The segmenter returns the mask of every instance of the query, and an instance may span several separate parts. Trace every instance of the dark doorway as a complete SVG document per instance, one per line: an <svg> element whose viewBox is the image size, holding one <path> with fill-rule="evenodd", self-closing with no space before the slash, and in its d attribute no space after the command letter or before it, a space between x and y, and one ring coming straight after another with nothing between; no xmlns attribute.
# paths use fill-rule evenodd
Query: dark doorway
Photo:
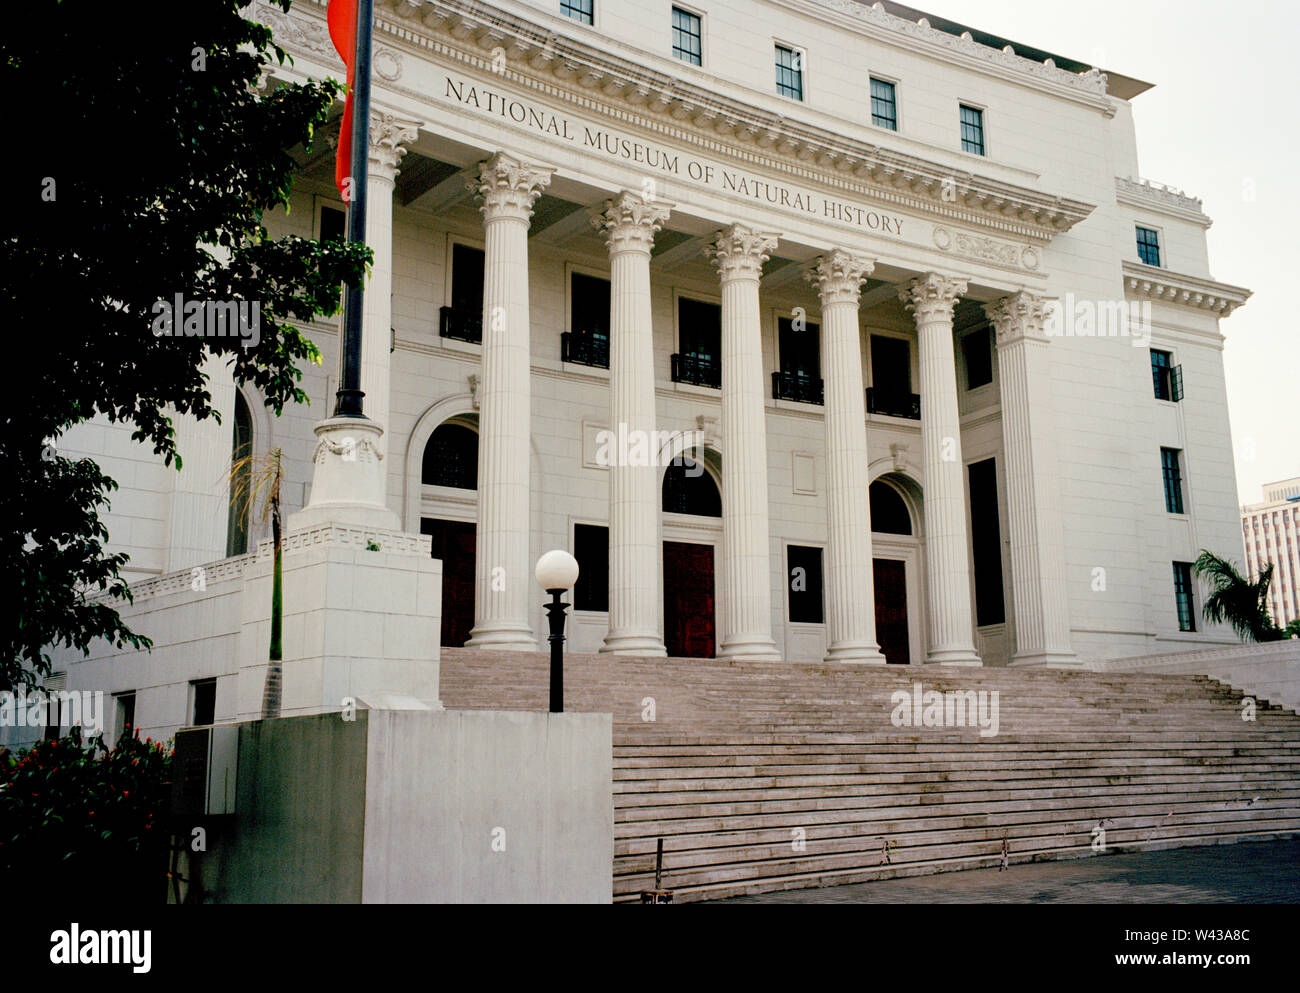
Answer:
<svg viewBox="0 0 1300 993"><path fill-rule="evenodd" d="M421 519L421 533L431 535L431 555L443 563L440 644L445 647L463 647L468 639L474 622L476 529L475 523L435 519Z"/></svg>
<svg viewBox="0 0 1300 993"><path fill-rule="evenodd" d="M908 628L905 562L899 560L873 559L874 569L875 603L877 635L882 653L889 664L907 664L911 661Z"/></svg>
<svg viewBox="0 0 1300 993"><path fill-rule="evenodd" d="M665 630L665 644L669 656L710 658L715 656L715 627L714 561L713 546L665 541L663 550Z"/></svg>

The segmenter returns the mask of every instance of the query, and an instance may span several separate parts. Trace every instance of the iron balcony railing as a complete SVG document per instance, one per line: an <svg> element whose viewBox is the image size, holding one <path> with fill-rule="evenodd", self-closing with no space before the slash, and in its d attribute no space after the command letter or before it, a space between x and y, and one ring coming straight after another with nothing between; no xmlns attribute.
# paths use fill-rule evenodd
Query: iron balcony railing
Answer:
<svg viewBox="0 0 1300 993"><path fill-rule="evenodd" d="M440 310L439 337L474 343L482 343L482 312L443 306Z"/></svg>
<svg viewBox="0 0 1300 993"><path fill-rule="evenodd" d="M712 357L696 355L673 353L671 357L671 373L673 382L686 383L718 389L720 388L720 363Z"/></svg>
<svg viewBox="0 0 1300 993"><path fill-rule="evenodd" d="M607 335L581 331L562 332L561 339L562 361L600 368L609 368L609 340Z"/></svg>
<svg viewBox="0 0 1300 993"><path fill-rule="evenodd" d="M921 420L920 403L921 399L919 394L901 392L903 391L866 387L866 406L869 413L879 414L917 420Z"/></svg>
<svg viewBox="0 0 1300 993"><path fill-rule="evenodd" d="M772 374L772 394L774 399L784 399L798 402L821 405L824 403L824 388L822 379L816 379L802 374L775 370Z"/></svg>

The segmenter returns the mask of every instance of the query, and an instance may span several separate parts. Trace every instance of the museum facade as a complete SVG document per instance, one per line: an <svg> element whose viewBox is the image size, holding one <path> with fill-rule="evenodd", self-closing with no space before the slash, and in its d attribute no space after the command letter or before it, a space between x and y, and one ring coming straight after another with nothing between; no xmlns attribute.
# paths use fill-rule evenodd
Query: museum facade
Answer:
<svg viewBox="0 0 1300 993"><path fill-rule="evenodd" d="M442 562L440 643L536 650L546 626L531 566L545 549L569 548L581 563L569 633L575 650L808 661L1060 666L1235 641L1230 631L1203 629L1190 565L1199 549L1234 550L1239 532L1219 325L1250 293L1211 278L1201 201L1139 177L1132 104L1150 85L895 5L841 0L534 0L384 0L377 3L367 242L374 251L362 342L365 412L386 430L374 444L390 512ZM313 404L270 417L255 392L211 372L225 424L178 424L186 472L165 469L116 427L96 422L69 433L60 450L94 455L123 486L107 519L115 550L128 551L137 598L200 566L250 554L263 526L229 512L222 472L235 452L285 451L287 510L308 506L320 447L314 431L337 389L338 323L307 326L325 361L304 373ZM344 75L326 31L324 0L299 0L288 14L264 2L249 7L293 57L263 84ZM333 149L321 142L302 162L290 209L267 219L271 233L340 238L346 218L332 179Z"/></svg>

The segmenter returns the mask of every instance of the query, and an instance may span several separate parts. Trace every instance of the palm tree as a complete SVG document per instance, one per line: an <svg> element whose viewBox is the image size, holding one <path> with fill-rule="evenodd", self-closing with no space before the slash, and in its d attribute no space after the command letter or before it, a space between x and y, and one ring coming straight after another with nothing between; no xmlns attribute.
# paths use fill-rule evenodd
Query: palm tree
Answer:
<svg viewBox="0 0 1300 993"><path fill-rule="evenodd" d="M229 473L232 503L241 517L252 507L257 507L259 522L270 516L273 541L273 573L271 627L268 668L265 681L262 711L263 720L280 717L282 690L282 549L281 491L284 474L282 449L276 448L261 456L248 455L234 460Z"/></svg>
<svg viewBox="0 0 1300 993"><path fill-rule="evenodd" d="M1197 577L1208 581L1214 589L1203 605L1204 618L1211 623L1228 623L1243 641L1259 642L1277 640L1281 634L1267 612L1267 598L1274 568L1272 563L1265 564L1257 580L1253 583L1241 576L1234 563L1203 549L1192 567Z"/></svg>

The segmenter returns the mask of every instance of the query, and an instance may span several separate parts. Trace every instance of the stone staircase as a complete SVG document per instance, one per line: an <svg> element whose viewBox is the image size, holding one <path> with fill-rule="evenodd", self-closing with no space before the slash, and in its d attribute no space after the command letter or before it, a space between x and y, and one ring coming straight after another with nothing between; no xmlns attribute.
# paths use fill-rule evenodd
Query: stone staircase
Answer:
<svg viewBox="0 0 1300 993"><path fill-rule="evenodd" d="M1101 827L1107 852L1300 835L1300 715L1260 703L1253 722L1242 721L1242 693L1204 677L956 667L875 667L572 655L565 658L566 709L613 713L615 834L614 899L633 900L653 885L655 840L664 838L664 885L681 901L998 865L1005 842L1010 862L1093 855ZM473 709L546 709L549 661L545 654L443 649L441 697L447 707ZM916 681L926 690L998 693L998 734L981 736L979 727L894 726L895 691L911 695Z"/></svg>

